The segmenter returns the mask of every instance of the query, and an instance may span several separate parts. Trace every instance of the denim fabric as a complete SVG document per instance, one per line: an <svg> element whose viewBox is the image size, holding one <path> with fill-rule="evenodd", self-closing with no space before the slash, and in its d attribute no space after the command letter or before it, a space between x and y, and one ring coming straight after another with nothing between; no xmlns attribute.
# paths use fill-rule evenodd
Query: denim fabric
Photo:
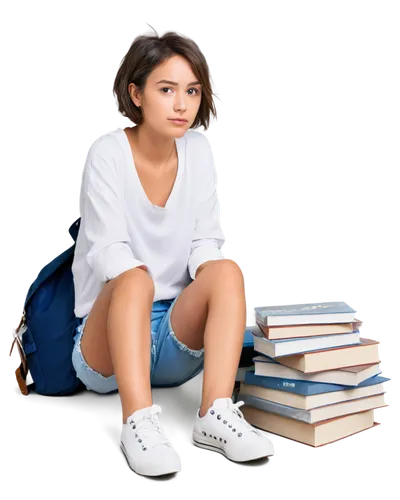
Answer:
<svg viewBox="0 0 400 500"><path fill-rule="evenodd" d="M160 300L153 303L151 318L151 387L172 387L181 385L197 375L204 368L204 348L194 351L178 340L172 328L171 321L171 313L179 295L173 299ZM81 341L88 315L78 319L74 339L74 346L72 356L72 362L78 377L88 389L98 393L109 393L118 391L115 374L106 377L92 369L87 363L82 354L81 347Z"/></svg>

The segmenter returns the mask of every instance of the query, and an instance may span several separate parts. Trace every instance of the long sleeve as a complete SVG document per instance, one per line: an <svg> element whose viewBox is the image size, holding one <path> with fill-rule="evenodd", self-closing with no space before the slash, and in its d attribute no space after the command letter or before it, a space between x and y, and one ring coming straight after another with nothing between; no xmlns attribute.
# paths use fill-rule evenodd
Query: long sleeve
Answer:
<svg viewBox="0 0 400 500"><path fill-rule="evenodd" d="M216 186L217 186L217 179L213 157L210 145L207 138L203 136L206 143L204 146L206 152L203 166L200 175L199 184L201 195L198 207L198 212L196 218L195 228L188 265L188 270L191 277L194 281L196 273L198 267L205 262L211 260L221 260L225 258L221 250L225 241L225 237L220 226L219 215L219 205Z"/></svg>
<svg viewBox="0 0 400 500"><path fill-rule="evenodd" d="M127 242L131 241L128 233L121 198L121 194L118 182L118 175L115 163L112 158L106 160L103 156L108 156L100 153L92 146L87 158L87 162L83 179L83 205L84 229L90 248L86 257L88 263L101 283L116 277L127 270L145 264L136 258Z"/></svg>

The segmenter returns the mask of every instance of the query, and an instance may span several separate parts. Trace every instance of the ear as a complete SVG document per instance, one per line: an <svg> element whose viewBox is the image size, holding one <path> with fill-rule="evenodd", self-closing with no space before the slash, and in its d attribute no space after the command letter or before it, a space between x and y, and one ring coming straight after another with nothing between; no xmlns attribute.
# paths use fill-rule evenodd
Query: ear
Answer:
<svg viewBox="0 0 400 500"><path fill-rule="evenodd" d="M132 101L137 107L140 107L141 106L139 89L138 88L134 83L130 83L128 87L128 91Z"/></svg>

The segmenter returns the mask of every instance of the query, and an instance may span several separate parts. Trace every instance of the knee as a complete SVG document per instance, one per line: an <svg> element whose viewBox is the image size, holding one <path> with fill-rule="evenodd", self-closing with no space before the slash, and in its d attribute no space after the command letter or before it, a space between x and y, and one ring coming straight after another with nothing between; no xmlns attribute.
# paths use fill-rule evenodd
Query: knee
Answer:
<svg viewBox="0 0 400 500"><path fill-rule="evenodd" d="M213 262L214 271L219 275L225 277L231 277L243 280L243 274L238 264L234 261L230 259L220 259L222 260L217 260Z"/></svg>
<svg viewBox="0 0 400 500"><path fill-rule="evenodd" d="M155 293L155 287L154 282L152 278L149 273L145 270L140 268L133 268L123 273L116 278L115 279L115 283L114 290L122 289L126 292L135 292L140 291L140 294L149 296L153 298Z"/></svg>

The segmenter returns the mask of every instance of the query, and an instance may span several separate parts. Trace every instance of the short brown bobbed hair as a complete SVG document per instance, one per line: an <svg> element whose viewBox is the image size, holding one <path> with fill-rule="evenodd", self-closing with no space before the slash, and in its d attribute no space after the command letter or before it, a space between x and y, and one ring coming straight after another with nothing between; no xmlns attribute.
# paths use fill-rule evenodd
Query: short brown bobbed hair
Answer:
<svg viewBox="0 0 400 500"><path fill-rule="evenodd" d="M196 43L189 38L170 31L161 36L155 35L141 35L135 38L126 54L122 60L114 82L113 93L117 97L118 110L122 115L128 118L135 124L139 125L144 122L141 109L134 104L130 96L128 88L130 83L134 83L139 90L143 92L149 75L156 67L175 55L183 56L189 63L193 72L202 85L202 92L201 103L196 118L190 128L196 128L202 125L206 131L209 125L211 112L216 119L217 114L213 98L208 65L204 56Z"/></svg>

